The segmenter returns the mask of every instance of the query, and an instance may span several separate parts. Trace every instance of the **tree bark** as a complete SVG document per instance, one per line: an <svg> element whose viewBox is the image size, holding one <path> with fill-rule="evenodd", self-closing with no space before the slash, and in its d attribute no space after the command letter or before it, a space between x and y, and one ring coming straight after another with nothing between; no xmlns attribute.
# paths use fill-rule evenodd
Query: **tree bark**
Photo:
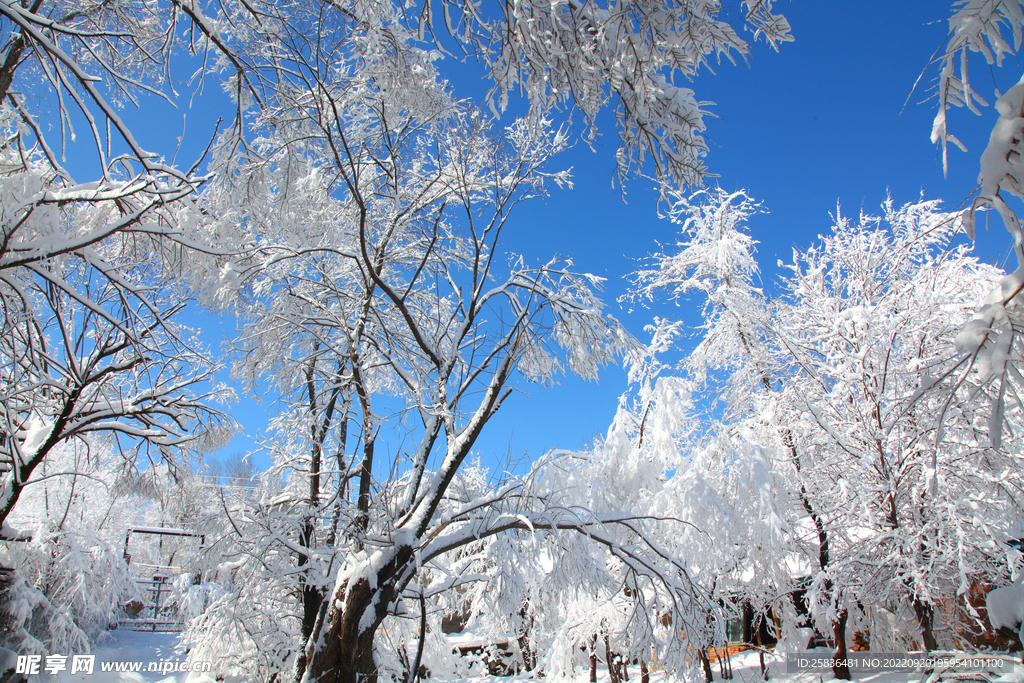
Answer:
<svg viewBox="0 0 1024 683"><path fill-rule="evenodd" d="M835 652L833 656L835 660L832 670L836 679L845 680L851 680L851 676L849 668L846 662L848 654L846 644L846 628L848 617L848 611L843 609L836 620L833 624L833 631L836 648Z"/></svg>
<svg viewBox="0 0 1024 683"><path fill-rule="evenodd" d="M597 683L597 636L595 633L591 639L590 656L590 683Z"/></svg>
<svg viewBox="0 0 1024 683"><path fill-rule="evenodd" d="M419 637L416 654L407 679L407 683L414 683L419 676L427 629L425 596L421 587L419 599L420 607L420 624Z"/></svg>
<svg viewBox="0 0 1024 683"><path fill-rule="evenodd" d="M707 649L701 648L698 654L705 675L706 683L713 683L713 672L711 668L710 661Z"/></svg>
<svg viewBox="0 0 1024 683"><path fill-rule="evenodd" d="M733 676L731 664L731 659L728 642L726 643L719 654L720 671L723 680L731 680Z"/></svg>
<svg viewBox="0 0 1024 683"><path fill-rule="evenodd" d="M298 558L297 565L300 569L307 568L300 578L302 613L302 620L300 628L301 641L303 646L299 653L296 661L294 678L297 683L301 681L308 664L305 645L309 641L319 617L323 600L323 594L310 580L309 556L301 553ZM307 517L303 524L300 543L303 547L311 550L314 537L313 520Z"/></svg>
<svg viewBox="0 0 1024 683"><path fill-rule="evenodd" d="M374 593L367 579L362 578L353 585L347 586L342 595L335 598L343 603L344 608L331 610L330 618L322 649L310 658L305 680L311 683L376 683L377 673L373 653L373 644L378 620L367 628L360 628L360 622L365 610L373 604Z"/></svg>
<svg viewBox="0 0 1024 683"><path fill-rule="evenodd" d="M537 655L531 643L532 619L529 613L529 603L525 601L519 612L521 623L521 627L516 635L517 641L519 645L523 660L524 671L533 671L537 664Z"/></svg>
<svg viewBox="0 0 1024 683"><path fill-rule="evenodd" d="M915 614L921 633L922 643L926 652L931 652L938 649L938 645L933 632L933 609L931 605L916 598L913 602Z"/></svg>
<svg viewBox="0 0 1024 683"><path fill-rule="evenodd" d="M375 632L388 613L388 609L398 596L396 583L413 560L412 546L404 545L395 549L392 557L375 572L374 589L365 575L350 583L346 583L331 593L329 615L322 627L327 632L315 633L310 637L310 643L323 642L322 649L309 651L309 662L305 681L324 683L377 683L377 672L373 651Z"/></svg>
<svg viewBox="0 0 1024 683"><path fill-rule="evenodd" d="M755 640L758 650L760 668L763 680L767 681L769 677L764 658L764 649L761 634L763 615L759 615L756 625L756 632Z"/></svg>
<svg viewBox="0 0 1024 683"><path fill-rule="evenodd" d="M606 662L609 674L610 683L620 683L617 666L615 664L615 656L610 647L610 639L607 633L605 634L604 641L606 652Z"/></svg>

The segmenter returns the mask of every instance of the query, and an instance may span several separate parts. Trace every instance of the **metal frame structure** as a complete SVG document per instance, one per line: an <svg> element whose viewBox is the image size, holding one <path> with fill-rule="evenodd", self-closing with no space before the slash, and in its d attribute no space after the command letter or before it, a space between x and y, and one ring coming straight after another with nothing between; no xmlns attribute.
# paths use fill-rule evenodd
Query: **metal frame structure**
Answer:
<svg viewBox="0 0 1024 683"><path fill-rule="evenodd" d="M141 610L135 615L130 614L124 605L116 627L127 630L172 632L183 630L184 624L170 605L160 603L170 592L170 572L176 571L179 575L184 568L174 565L163 565L143 563L135 563L136 567L158 570L168 570L167 574L156 573L150 578L135 577L136 582L147 596ZM124 557L129 570L132 566L129 544L132 534L200 538L200 550L205 546L205 535L181 528L135 526L127 529L125 538Z"/></svg>

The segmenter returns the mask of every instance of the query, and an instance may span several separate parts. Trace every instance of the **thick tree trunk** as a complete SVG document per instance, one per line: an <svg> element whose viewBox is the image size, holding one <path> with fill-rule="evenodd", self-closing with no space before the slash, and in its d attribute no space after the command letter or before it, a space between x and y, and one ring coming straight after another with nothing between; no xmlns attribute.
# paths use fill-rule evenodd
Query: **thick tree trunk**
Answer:
<svg viewBox="0 0 1024 683"><path fill-rule="evenodd" d="M590 657L590 683L597 683L597 636L596 634L591 638Z"/></svg>
<svg viewBox="0 0 1024 683"><path fill-rule="evenodd" d="M373 589L366 575L357 570L354 575L360 577L353 582L344 584L330 595L330 605L328 615L319 632L315 632L309 640L324 643L310 658L305 681L323 683L377 683L377 673L373 652L374 635L397 596L396 582L413 560L412 546L404 545L394 549L392 558L376 570Z"/></svg>
<svg viewBox="0 0 1024 683"><path fill-rule="evenodd" d="M371 606L375 592L371 588L369 583L364 577L353 585L347 586L342 595L335 597L344 605L343 609L332 609L325 628L329 629L325 635L322 649L310 658L305 680L311 683L376 683L377 673L373 653L373 646L376 624L364 629L360 627L360 621L367 608Z"/></svg>
<svg viewBox="0 0 1024 683"><path fill-rule="evenodd" d="M938 649L938 645L933 632L933 609L931 605L915 598L913 604L915 614L921 633L922 643L925 651L930 652Z"/></svg>
<svg viewBox="0 0 1024 683"><path fill-rule="evenodd" d="M849 668L846 662L848 655L846 644L846 628L848 617L848 611L843 609L836 620L833 624L833 631L836 649L833 657L836 660L832 668L833 674L836 679L845 680L851 680L851 676Z"/></svg>

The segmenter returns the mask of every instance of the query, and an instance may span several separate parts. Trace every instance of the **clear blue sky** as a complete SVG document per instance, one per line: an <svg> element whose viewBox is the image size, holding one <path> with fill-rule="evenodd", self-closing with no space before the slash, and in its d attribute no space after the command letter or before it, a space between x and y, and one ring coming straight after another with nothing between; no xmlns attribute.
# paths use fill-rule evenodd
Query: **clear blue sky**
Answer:
<svg viewBox="0 0 1024 683"><path fill-rule="evenodd" d="M938 69L928 61L947 36L950 4L940 0L800 0L776 3L790 21L796 41L782 45L778 54L758 42L747 65L723 64L693 81L697 99L715 102L707 136L711 150L705 162L726 189L745 188L771 212L752 223L752 234L759 242L765 287L771 291L778 259L789 261L793 247L807 248L818 235L827 232L838 203L847 215L876 210L888 191L899 204L924 198L942 198L950 209L967 199L976 185L979 158L996 115L990 107L982 118L960 109L951 114L951 130L970 148L967 154L951 149L949 178L943 178L940 154L929 140L935 101L928 99ZM626 289L624 278L657 244L675 241L675 226L657 218L654 189L638 179L628 186L627 204L613 184L615 139L613 121L605 117L605 140L594 153L582 144L564 156L563 165L574 167L575 190L554 191L548 199L523 207L508 238L508 248L538 262L556 254L573 258L577 268L609 278L604 296L610 310L640 339L655 310L623 311L615 301ZM567 377L548 390L525 384L526 394L512 395L477 443L481 458L528 455L534 459L553 447L576 448L607 429L627 381L621 368L609 368L597 384ZM988 99L997 84L1004 91L1021 76L1018 62L993 71L978 58L972 71L976 89ZM479 64L440 64L460 95L481 93ZM979 230L979 255L989 262L1005 255L1009 237L996 221L989 232ZM232 411L251 436L266 425L265 408L245 400ZM677 315L699 324L695 307L655 311L660 315ZM221 454L251 449L251 439L238 436ZM904 109L905 102L922 70L925 74Z"/></svg>

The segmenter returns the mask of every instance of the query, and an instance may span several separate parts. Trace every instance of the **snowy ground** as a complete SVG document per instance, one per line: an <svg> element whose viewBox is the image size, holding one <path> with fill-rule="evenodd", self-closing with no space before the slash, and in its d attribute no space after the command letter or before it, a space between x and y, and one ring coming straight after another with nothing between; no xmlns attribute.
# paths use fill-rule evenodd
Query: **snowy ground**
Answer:
<svg viewBox="0 0 1024 683"><path fill-rule="evenodd" d="M110 683L215 683L212 676L199 673L178 672L166 673L158 670L172 663L184 662L186 658L185 646L181 643L179 633L147 633L127 631L111 631L111 641L96 650L96 662L93 674L62 674L56 680L61 682ZM818 670L789 672L785 661L780 657L766 656L770 683L823 683L834 680L830 672ZM928 683L929 674L919 671L875 671L854 672L853 679L865 683ZM763 680L757 653L749 652L732 656L733 683L759 683ZM991 680L1003 683L1024 683L1024 667L1007 659L1003 661L1002 676L993 676ZM523 683L533 680L527 676L505 677L487 676L449 681L431 681L431 683ZM589 683L589 668L579 668L571 683ZM653 671L650 677L652 683L674 683L661 672ZM600 669L597 683L609 683L607 670ZM639 671L630 669L630 683L639 683ZM716 683L722 682L719 666L716 662L713 666ZM139 670L103 671L116 667L119 662L122 669L134 667ZM950 676L943 679L952 682L958 677ZM826 657L829 651L823 650L819 654ZM973 676L967 680L986 680Z"/></svg>

